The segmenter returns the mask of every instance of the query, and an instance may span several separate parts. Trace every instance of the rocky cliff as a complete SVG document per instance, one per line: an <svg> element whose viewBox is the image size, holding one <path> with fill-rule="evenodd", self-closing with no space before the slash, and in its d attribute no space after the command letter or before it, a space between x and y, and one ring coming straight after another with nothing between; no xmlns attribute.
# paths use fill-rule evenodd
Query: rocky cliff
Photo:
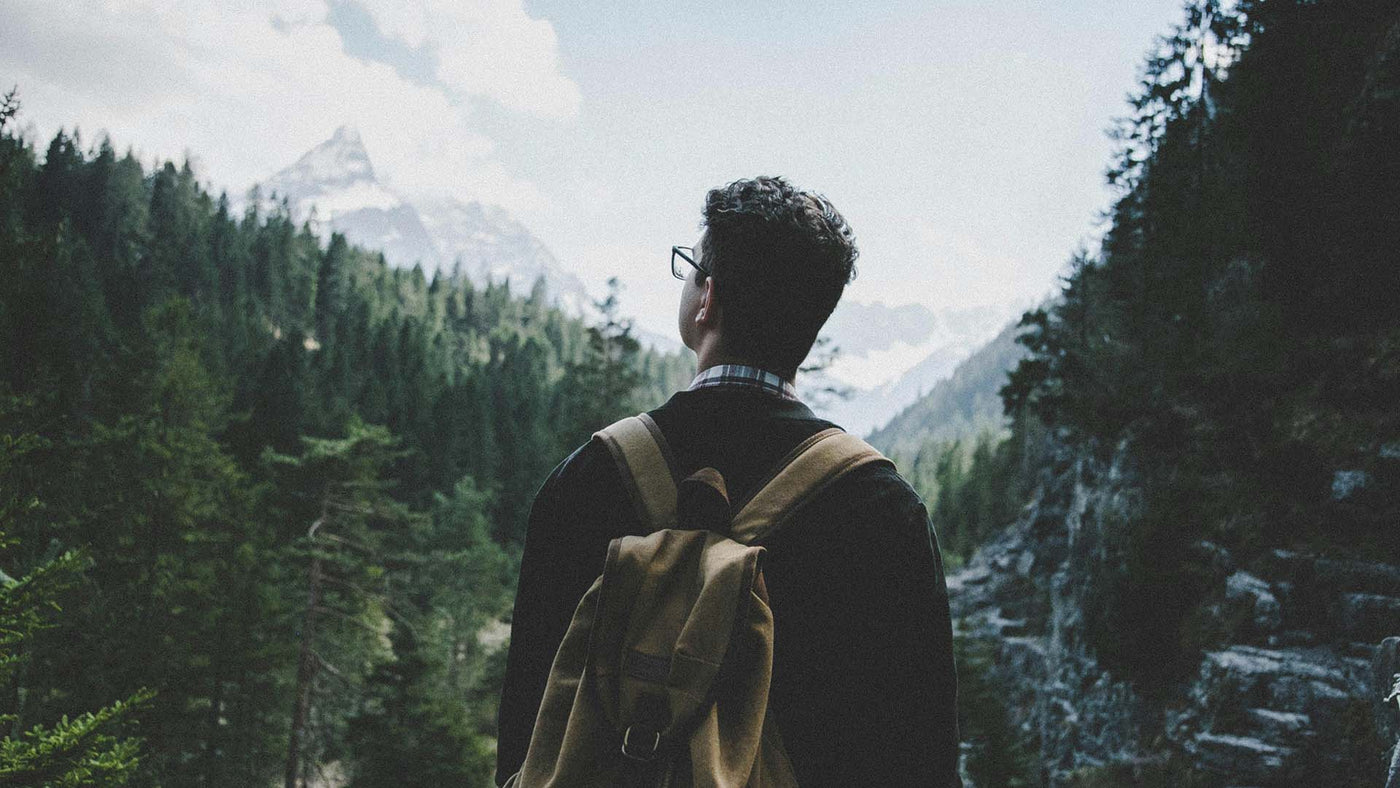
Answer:
<svg viewBox="0 0 1400 788"><path fill-rule="evenodd" d="M1274 549L1248 558L1206 541L1191 547L1209 573L1207 603L1199 613L1214 636L1200 654L1197 668L1187 679L1148 691L1105 670L1091 645L1084 613L1105 590L1096 568L1110 556L1114 526L1134 517L1140 504L1129 447L1123 443L1106 463L1063 446L1052 446L1035 495L1018 519L948 579L952 606L962 635L992 642L995 656L992 678L1001 686L1011 724L1039 751L1040 781L1048 786L1160 784L1252 786L1384 784L1396 730L1396 702L1383 704L1398 641L1381 641L1400 632L1400 566L1383 562L1330 558Z"/></svg>

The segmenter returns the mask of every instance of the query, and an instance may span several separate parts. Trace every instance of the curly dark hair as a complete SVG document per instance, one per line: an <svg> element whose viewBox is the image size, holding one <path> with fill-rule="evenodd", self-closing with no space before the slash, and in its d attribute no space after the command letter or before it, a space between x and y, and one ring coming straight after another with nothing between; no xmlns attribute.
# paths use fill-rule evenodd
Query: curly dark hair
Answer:
<svg viewBox="0 0 1400 788"><path fill-rule="evenodd" d="M707 193L704 210L705 241L703 262L713 278L723 326L722 350L727 354L791 378L812 348L818 333L840 299L846 284L854 278L857 251L851 227L824 196L798 190L781 177L762 176L730 183Z"/></svg>

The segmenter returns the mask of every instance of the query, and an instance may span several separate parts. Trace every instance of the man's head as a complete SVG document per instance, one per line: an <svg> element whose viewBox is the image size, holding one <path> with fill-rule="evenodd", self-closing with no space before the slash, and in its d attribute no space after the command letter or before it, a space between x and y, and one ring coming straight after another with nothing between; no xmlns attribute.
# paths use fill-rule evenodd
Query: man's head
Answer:
<svg viewBox="0 0 1400 788"><path fill-rule="evenodd" d="M853 232L826 198L797 190L779 176L735 181L707 194L704 211L704 233L696 249L698 269L690 271L680 305L680 333L685 344L698 352L708 343L727 361L750 363L792 379L855 272L856 249Z"/></svg>

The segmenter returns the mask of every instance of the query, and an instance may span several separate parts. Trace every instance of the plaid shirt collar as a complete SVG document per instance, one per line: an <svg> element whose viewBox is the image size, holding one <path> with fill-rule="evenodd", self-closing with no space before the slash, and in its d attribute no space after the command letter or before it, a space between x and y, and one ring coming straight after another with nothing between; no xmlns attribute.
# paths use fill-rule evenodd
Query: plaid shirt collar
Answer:
<svg viewBox="0 0 1400 788"><path fill-rule="evenodd" d="M697 373L688 390L722 386L731 386L755 388L788 400L798 400L794 385L772 372L748 365L732 364L720 364L705 369Z"/></svg>

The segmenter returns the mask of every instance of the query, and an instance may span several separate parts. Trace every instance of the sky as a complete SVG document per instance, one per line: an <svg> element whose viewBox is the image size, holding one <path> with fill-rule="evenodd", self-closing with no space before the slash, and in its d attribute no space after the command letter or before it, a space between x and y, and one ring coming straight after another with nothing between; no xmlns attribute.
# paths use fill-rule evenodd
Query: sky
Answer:
<svg viewBox="0 0 1400 788"><path fill-rule="evenodd" d="M705 191L740 177L779 175L830 198L855 230L861 256L846 298L942 309L1031 303L1052 291L1069 255L1095 238L1111 196L1101 176L1113 149L1104 132L1122 114L1146 52L1181 16L1179 0L1089 0L978 2L578 2L574 0L0 0L0 84L19 86L24 121L41 144L58 129L77 127L88 144L104 132L148 161L190 157L204 182L237 194L291 163L345 123L358 128L381 179L407 197L447 194L507 206L597 295L610 275L623 280L622 309L649 330L673 334L678 285L668 274L669 246L696 241Z"/></svg>

